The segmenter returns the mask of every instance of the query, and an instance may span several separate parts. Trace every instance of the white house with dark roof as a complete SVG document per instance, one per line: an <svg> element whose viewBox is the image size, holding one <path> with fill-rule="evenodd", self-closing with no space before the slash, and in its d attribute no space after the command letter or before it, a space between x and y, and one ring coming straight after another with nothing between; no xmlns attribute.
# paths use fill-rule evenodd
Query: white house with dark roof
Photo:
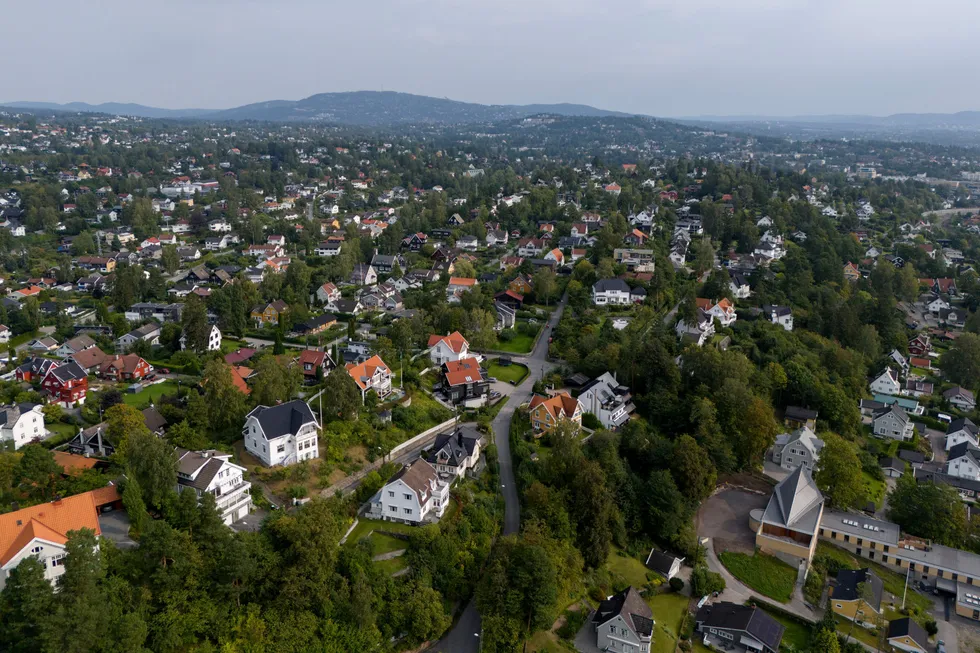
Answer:
<svg viewBox="0 0 980 653"><path fill-rule="evenodd" d="M583 412L592 413L606 429L615 429L628 421L635 408L631 401L630 389L626 386L620 384L610 373L606 372L583 387L578 397Z"/></svg>
<svg viewBox="0 0 980 653"><path fill-rule="evenodd" d="M22 403L12 405L0 406L0 450L10 441L14 450L18 449L36 439L43 439L46 433L44 416L41 404Z"/></svg>
<svg viewBox="0 0 980 653"><path fill-rule="evenodd" d="M425 457L435 468L440 477L454 479L464 476L467 471L475 468L479 460L483 438L478 432L471 428L465 427L458 427L453 430L437 435L432 447L426 452Z"/></svg>
<svg viewBox="0 0 980 653"><path fill-rule="evenodd" d="M873 394L898 395L902 389L902 385L899 378L898 372L893 368L887 367L877 376L870 382L870 389Z"/></svg>
<svg viewBox="0 0 980 653"><path fill-rule="evenodd" d="M976 481L980 481L980 449L968 442L963 442L949 449L947 454L946 473L948 475L972 480Z"/></svg>
<svg viewBox="0 0 980 653"><path fill-rule="evenodd" d="M695 629L709 642L713 645L713 650L725 647L729 650L763 653L778 653L785 628L761 608L753 605L742 605L729 602L705 603L699 610L695 618Z"/></svg>
<svg viewBox="0 0 980 653"><path fill-rule="evenodd" d="M793 317L791 308L787 306L769 305L763 306L763 314L771 323L780 325L787 331L793 331Z"/></svg>
<svg viewBox="0 0 980 653"><path fill-rule="evenodd" d="M291 465L304 460L310 460L318 457L318 439L319 425L309 406L303 400L295 400L274 406L258 406L247 415L243 431L246 450L265 466Z"/></svg>
<svg viewBox="0 0 980 653"><path fill-rule="evenodd" d="M592 624L597 635L597 648L601 651L617 651L639 653L644 653L650 650L655 623L651 609L633 586L628 588L603 600L592 617Z"/></svg>
<svg viewBox="0 0 980 653"><path fill-rule="evenodd" d="M384 520L415 524L437 521L442 517L449 501L450 483L441 479L435 467L424 459L418 459L410 465L403 468L385 485L371 501L371 513Z"/></svg>
<svg viewBox="0 0 980 653"><path fill-rule="evenodd" d="M245 468L230 462L231 455L212 450L195 452L178 448L177 492L194 491L199 499L206 493L215 496L216 507L226 525L230 525L248 515L252 507L251 484L244 479Z"/></svg>
<svg viewBox="0 0 980 653"><path fill-rule="evenodd" d="M621 279L601 279L594 284L592 290L592 300L594 304L599 306L610 305L628 305L632 303L631 291L629 285Z"/></svg>
<svg viewBox="0 0 980 653"><path fill-rule="evenodd" d="M790 471L802 465L812 472L814 471L822 449L825 443L816 436L810 428L805 426L790 433L784 433L776 436L776 440L772 450L772 460L782 468Z"/></svg>
<svg viewBox="0 0 980 653"><path fill-rule="evenodd" d="M973 392L964 388L958 386L949 389L943 392L943 397L952 405L960 410L967 412L974 410L976 407L976 400Z"/></svg>
<svg viewBox="0 0 980 653"><path fill-rule="evenodd" d="M953 421L947 428L945 439L945 450L948 452L954 447L962 443L968 443L975 447L980 446L980 429L968 418L961 418Z"/></svg>

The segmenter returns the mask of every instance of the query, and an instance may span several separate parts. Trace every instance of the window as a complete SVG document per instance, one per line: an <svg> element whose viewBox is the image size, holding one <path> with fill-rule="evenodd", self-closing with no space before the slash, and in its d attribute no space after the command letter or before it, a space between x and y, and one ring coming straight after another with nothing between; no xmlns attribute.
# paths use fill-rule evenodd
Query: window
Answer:
<svg viewBox="0 0 980 653"><path fill-rule="evenodd" d="M65 554L61 554L52 558L50 562L52 567L64 566Z"/></svg>
<svg viewBox="0 0 980 653"><path fill-rule="evenodd" d="M388 491L388 494L390 498L394 498L395 495L394 491Z"/></svg>
<svg viewBox="0 0 980 653"><path fill-rule="evenodd" d="M389 511L392 512L396 513L397 511L397 507L395 506L389 506Z"/></svg>
<svg viewBox="0 0 980 653"><path fill-rule="evenodd" d="M281 444L277 446L277 453L283 453L285 450L285 445L283 444Z"/></svg>
<svg viewBox="0 0 980 653"><path fill-rule="evenodd" d="M410 515L413 513L412 509L408 508L403 508L404 512L406 515Z"/></svg>
<svg viewBox="0 0 980 653"><path fill-rule="evenodd" d="M412 496L412 495L408 493L404 493L406 494L403 494L404 499L409 500L411 500Z"/></svg>
<svg viewBox="0 0 980 653"><path fill-rule="evenodd" d="M31 548L31 553L36 554L41 553L44 547L38 546Z"/></svg>

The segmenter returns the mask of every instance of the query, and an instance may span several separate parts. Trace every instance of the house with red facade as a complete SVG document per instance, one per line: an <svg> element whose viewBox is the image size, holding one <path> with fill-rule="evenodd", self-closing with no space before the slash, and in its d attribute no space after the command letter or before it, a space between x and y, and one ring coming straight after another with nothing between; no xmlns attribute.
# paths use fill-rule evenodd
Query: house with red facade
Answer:
<svg viewBox="0 0 980 653"><path fill-rule="evenodd" d="M149 363L137 354L109 356L102 365L99 373L102 378L111 379L117 381L137 381L147 376L153 369Z"/></svg>
<svg viewBox="0 0 980 653"><path fill-rule="evenodd" d="M87 373L77 363L69 362L50 369L41 382L42 389L49 394L49 401L60 405L66 408L72 408L84 403L88 387Z"/></svg>
<svg viewBox="0 0 980 653"><path fill-rule="evenodd" d="M50 370L61 365L61 362L34 356L28 359L15 370L15 376L18 381L30 383L36 381L42 380Z"/></svg>

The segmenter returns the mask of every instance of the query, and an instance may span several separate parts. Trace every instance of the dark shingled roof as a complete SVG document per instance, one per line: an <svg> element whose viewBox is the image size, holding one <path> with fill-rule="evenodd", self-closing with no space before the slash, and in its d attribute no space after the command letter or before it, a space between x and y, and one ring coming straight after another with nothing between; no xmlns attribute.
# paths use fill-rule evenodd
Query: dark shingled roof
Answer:
<svg viewBox="0 0 980 653"><path fill-rule="evenodd" d="M316 423L315 417L307 404L301 400L295 400L275 406L259 406L252 410L249 414L257 419L267 440L275 439L284 435L297 433L304 424L311 423Z"/></svg>
<svg viewBox="0 0 980 653"><path fill-rule="evenodd" d="M629 588L601 602L592 619L593 623L601 625L620 615L635 633L649 637L652 633L654 624L652 610L633 587Z"/></svg>
<svg viewBox="0 0 980 653"><path fill-rule="evenodd" d="M778 650L785 628L757 606L746 606L728 602L721 602L713 604L705 604L698 612L696 618L697 623L706 627L727 630L745 631L773 651Z"/></svg>
<svg viewBox="0 0 980 653"><path fill-rule="evenodd" d="M880 608L883 592L883 582L867 568L860 570L839 570L836 580L836 585L833 589L832 595L835 600L851 601L859 599L858 585L864 583L870 587L870 597L869 604L877 612Z"/></svg>
<svg viewBox="0 0 980 653"><path fill-rule="evenodd" d="M910 618L906 617L889 622L887 637L888 639L905 637L908 636L924 649L928 649L929 645L928 640L928 635L924 629Z"/></svg>

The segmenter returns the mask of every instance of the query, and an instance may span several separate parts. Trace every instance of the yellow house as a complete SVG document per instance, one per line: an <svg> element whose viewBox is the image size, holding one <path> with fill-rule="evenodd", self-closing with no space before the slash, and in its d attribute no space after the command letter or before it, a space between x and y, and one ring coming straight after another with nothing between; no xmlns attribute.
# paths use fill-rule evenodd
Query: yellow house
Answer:
<svg viewBox="0 0 980 653"><path fill-rule="evenodd" d="M980 621L980 588L975 588L963 583L957 583L956 603L955 610L957 615L976 621Z"/></svg>
<svg viewBox="0 0 980 653"><path fill-rule="evenodd" d="M860 622L873 623L876 616L880 614L883 591L883 583L869 568L860 570L842 570L838 572L835 585L830 588L829 599L831 609L836 613L850 620Z"/></svg>
<svg viewBox="0 0 980 653"><path fill-rule="evenodd" d="M818 540L818 532L824 506L824 498L814 482L810 473L804 466L799 466L782 481L776 485L765 510L757 516L750 517L750 523L756 530L756 546L763 552L807 566L812 560Z"/></svg>
<svg viewBox="0 0 980 653"><path fill-rule="evenodd" d="M897 649L911 653L928 653L929 649L928 635L924 629L910 618L906 617L889 622L886 642Z"/></svg>
<svg viewBox="0 0 980 653"><path fill-rule="evenodd" d="M534 434L539 436L552 430L563 420L567 420L575 424L576 428L580 428L583 412L579 402L566 393L560 393L550 398L535 394L530 403L530 418Z"/></svg>
<svg viewBox="0 0 980 653"><path fill-rule="evenodd" d="M276 326L279 322L279 316L288 310L288 306L285 301L278 299L263 305L259 305L253 308L250 314L251 318L258 328L266 326Z"/></svg>

